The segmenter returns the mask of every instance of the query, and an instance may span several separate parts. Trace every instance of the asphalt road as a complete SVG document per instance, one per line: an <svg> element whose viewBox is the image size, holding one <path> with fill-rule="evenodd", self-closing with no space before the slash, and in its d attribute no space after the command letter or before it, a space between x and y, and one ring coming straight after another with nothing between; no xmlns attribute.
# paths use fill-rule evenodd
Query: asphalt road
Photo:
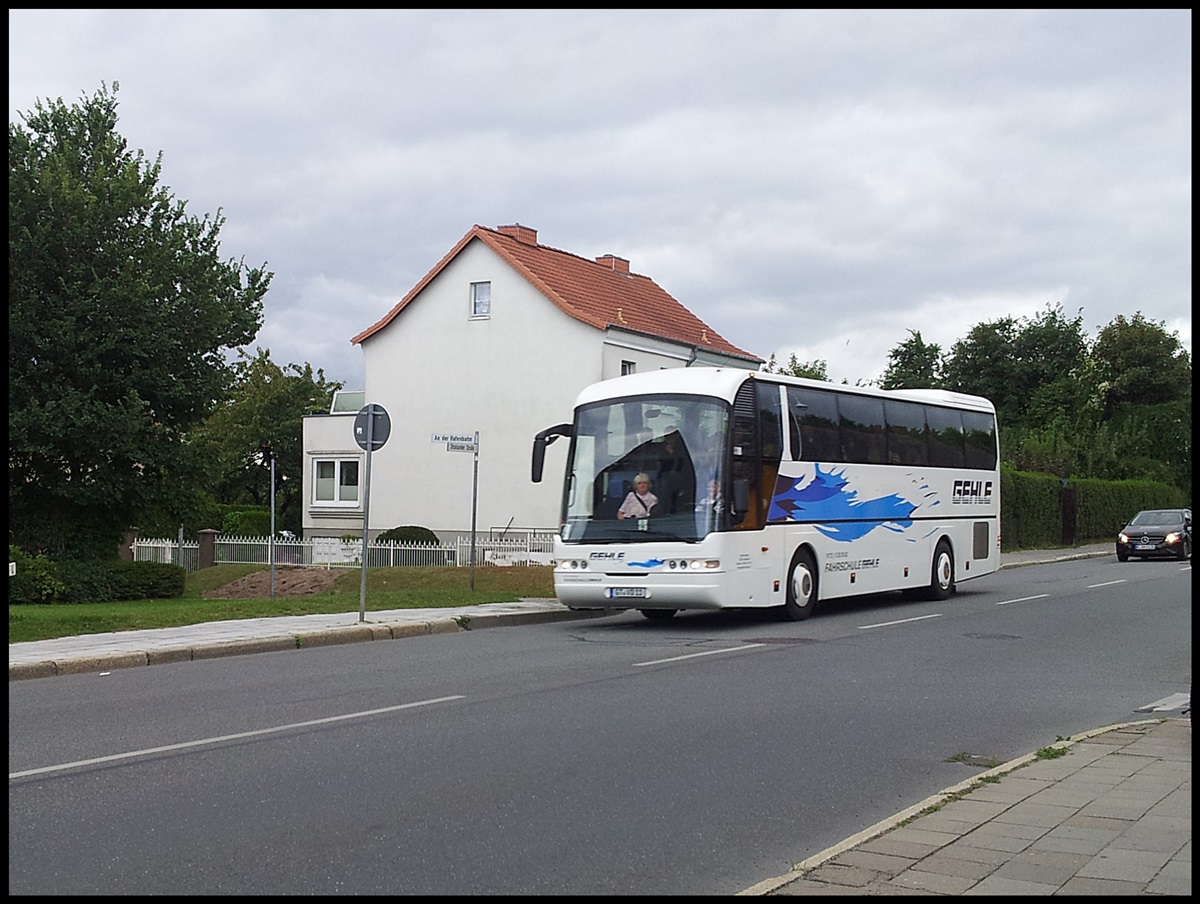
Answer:
<svg viewBox="0 0 1200 904"><path fill-rule="evenodd" d="M736 892L971 774L962 756L1003 760L1084 730L1130 718L1141 705L1191 688L1191 565L1104 559L1008 570L968 584L950 601L913 603L891 595L833 604L805 623L782 623L754 613L694 614L655 624L637 614L123 670L10 683L10 893L219 894L726 894Z"/></svg>

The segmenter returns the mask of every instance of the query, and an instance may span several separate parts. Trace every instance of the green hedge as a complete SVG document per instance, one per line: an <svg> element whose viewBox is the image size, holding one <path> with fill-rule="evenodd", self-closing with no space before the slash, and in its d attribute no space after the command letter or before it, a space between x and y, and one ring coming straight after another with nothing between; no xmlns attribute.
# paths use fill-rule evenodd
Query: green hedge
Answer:
<svg viewBox="0 0 1200 904"><path fill-rule="evenodd" d="M223 517L220 529L220 533L226 536L241 537L270 537L270 512L268 507L244 507L239 509L226 512Z"/></svg>
<svg viewBox="0 0 1200 904"><path fill-rule="evenodd" d="M1190 504L1180 489L1168 484L1151 481L1108 481L1096 479L1070 479L1065 482L1056 476L1001 467L1001 530L1003 551L1062 546L1064 537L1074 537L1076 544L1114 540L1118 530L1138 511L1151 508L1182 508ZM1076 502L1075 525L1064 524L1064 496L1072 492Z"/></svg>
<svg viewBox="0 0 1200 904"><path fill-rule="evenodd" d="M163 599L180 598L184 594L186 571L181 566L165 563L113 561L65 561L58 563L56 573L65 588L58 602L78 603L85 602L103 602L140 599Z"/></svg>
<svg viewBox="0 0 1200 904"><path fill-rule="evenodd" d="M55 563L43 557L31 557L10 546L10 560L17 564L17 573L9 582L9 604L106 602L127 600L180 598L184 594L186 571L181 567L173 564L111 560L66 560Z"/></svg>

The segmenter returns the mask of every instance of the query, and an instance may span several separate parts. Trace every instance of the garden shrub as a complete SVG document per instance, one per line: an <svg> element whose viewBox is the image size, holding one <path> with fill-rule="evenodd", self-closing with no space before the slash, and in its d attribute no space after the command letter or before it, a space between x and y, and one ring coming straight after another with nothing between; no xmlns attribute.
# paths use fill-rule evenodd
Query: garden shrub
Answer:
<svg viewBox="0 0 1200 904"><path fill-rule="evenodd" d="M62 582L55 576L55 563L43 556L30 556L17 547L10 545L9 561L16 564L16 572L9 580L9 604L43 604L56 602L61 596L64 590Z"/></svg>
<svg viewBox="0 0 1200 904"><path fill-rule="evenodd" d="M223 517L220 531L221 535L236 537L265 537L270 535L270 514L269 509L262 507L247 507L242 509L227 512Z"/></svg>
<svg viewBox="0 0 1200 904"><path fill-rule="evenodd" d="M57 564L57 574L64 588L60 598L62 602L72 603L105 602L144 599L169 599L182 597L185 587L186 570L180 566L168 563L130 562L115 560L89 561L67 560Z"/></svg>
<svg viewBox="0 0 1200 904"><path fill-rule="evenodd" d="M409 525L395 527L382 532L376 538L378 542L424 543L435 545L440 543L438 536L431 530L422 526Z"/></svg>

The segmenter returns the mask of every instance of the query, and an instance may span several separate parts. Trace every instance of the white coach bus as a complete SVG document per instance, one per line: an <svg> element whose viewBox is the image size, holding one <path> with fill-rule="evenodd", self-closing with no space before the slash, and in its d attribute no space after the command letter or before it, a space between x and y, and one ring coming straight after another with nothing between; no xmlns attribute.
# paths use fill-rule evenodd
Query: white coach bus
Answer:
<svg viewBox="0 0 1200 904"><path fill-rule="evenodd" d="M959 583L999 569L1000 484L995 409L987 399L939 390L879 390L727 368L672 368L593 383L578 395L573 422L545 429L533 439L532 480L541 481L547 444L569 436L560 530L554 544L554 585L558 600L573 609L637 609L651 619L672 617L678 610L773 607L790 620L806 619L822 600L893 590L945 600Z"/></svg>

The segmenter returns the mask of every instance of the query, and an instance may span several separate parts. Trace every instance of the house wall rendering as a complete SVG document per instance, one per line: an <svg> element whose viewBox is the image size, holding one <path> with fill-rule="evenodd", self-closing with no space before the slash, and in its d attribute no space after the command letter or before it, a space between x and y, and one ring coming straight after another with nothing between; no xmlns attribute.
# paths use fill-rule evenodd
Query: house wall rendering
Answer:
<svg viewBox="0 0 1200 904"><path fill-rule="evenodd" d="M567 442L562 440L548 449L544 482L530 481L531 440L539 430L570 420L576 396L586 385L627 372L697 365L733 365L756 369L762 361L728 344L646 278L629 273L629 261L609 255L590 261L537 243L537 230L518 226L493 231L476 226L383 320L357 336L365 361L365 403L382 405L390 416L391 432L384 446L371 454L370 535L401 525L423 525L446 537L476 529L480 532L557 529ZM306 478L304 528L306 536L362 535L362 500L332 499L333 482L349 473L337 463L366 458L353 437L353 416L317 415L305 419ZM449 450L443 435L470 436L479 435L477 479L473 452ZM683 341L666 327L690 331L696 342ZM667 321L660 331L648 328L656 314Z"/></svg>

